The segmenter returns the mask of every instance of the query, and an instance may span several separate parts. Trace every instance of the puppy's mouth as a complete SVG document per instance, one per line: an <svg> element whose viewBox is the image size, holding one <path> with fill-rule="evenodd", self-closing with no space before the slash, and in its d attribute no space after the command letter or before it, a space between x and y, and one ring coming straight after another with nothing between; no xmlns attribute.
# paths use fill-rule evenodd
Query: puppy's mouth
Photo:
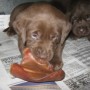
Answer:
<svg viewBox="0 0 90 90"><path fill-rule="evenodd" d="M90 35L90 30L87 28L81 28L79 27L75 29L74 28L73 32L76 36L81 37L85 37L89 35Z"/></svg>
<svg viewBox="0 0 90 90"><path fill-rule="evenodd" d="M38 61L43 64L43 63L48 62L50 62L52 60L53 54L51 53L46 53L46 54L42 52L40 53L39 51L39 53L34 50L31 50L31 52L34 58Z"/></svg>

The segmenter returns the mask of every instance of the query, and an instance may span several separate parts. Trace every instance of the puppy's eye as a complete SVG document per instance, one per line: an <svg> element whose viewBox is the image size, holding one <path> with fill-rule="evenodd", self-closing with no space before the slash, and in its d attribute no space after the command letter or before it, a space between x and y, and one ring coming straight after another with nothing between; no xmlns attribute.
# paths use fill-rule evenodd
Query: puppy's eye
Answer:
<svg viewBox="0 0 90 90"><path fill-rule="evenodd" d="M72 17L71 20L72 23L74 23L78 21L78 17Z"/></svg>
<svg viewBox="0 0 90 90"><path fill-rule="evenodd" d="M52 41L52 42L57 43L59 42L59 38L58 35L51 35L50 38Z"/></svg>
<svg viewBox="0 0 90 90"><path fill-rule="evenodd" d="M35 40L39 38L39 34L36 30L34 33L33 31L31 35L32 39L36 39Z"/></svg>

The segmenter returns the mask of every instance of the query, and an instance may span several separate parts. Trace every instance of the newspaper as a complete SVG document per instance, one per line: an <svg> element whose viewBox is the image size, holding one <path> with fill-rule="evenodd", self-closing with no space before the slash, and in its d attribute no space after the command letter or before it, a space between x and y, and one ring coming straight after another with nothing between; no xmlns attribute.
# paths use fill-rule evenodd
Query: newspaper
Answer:
<svg viewBox="0 0 90 90"><path fill-rule="evenodd" d="M90 90L90 42L85 38L74 40L73 40L69 38L66 42L63 52L63 60L64 64L63 69L64 70L66 74L65 79L61 81L57 81L55 82L60 88L60 90ZM17 38L17 36L11 37L9 37L3 32L4 28L8 27L9 17L9 15L1 15L0 18L0 84L2 80L3 83L4 81L5 87L6 85L8 89L10 86L25 82L24 80L17 78L13 77L10 73L10 65L13 63L20 63L21 59L21 57L20 53L18 49ZM6 89L1 89L1 83L0 85L0 90L4 90ZM7 88L6 90L8 90Z"/></svg>
<svg viewBox="0 0 90 90"><path fill-rule="evenodd" d="M12 85L24 82L26 81L13 77L10 73L10 67L12 63L20 63L21 59L21 57L20 53L18 49L17 38L16 36L12 37L12 38L7 36L7 34L3 32L4 29L8 27L9 17L9 15L0 15L0 81L1 84L2 83L1 85L0 83L0 86L0 90L8 90L9 89L2 89L4 88L8 87ZM4 86L6 86L4 87L1 89L2 85L3 84L6 84Z"/></svg>
<svg viewBox="0 0 90 90"><path fill-rule="evenodd" d="M6 85L8 84L2 83L0 81L0 90L12 90Z"/></svg>
<svg viewBox="0 0 90 90"><path fill-rule="evenodd" d="M63 68L66 74L66 76L64 80L62 81L55 82L63 89L61 90L90 90L90 40L89 42L86 38L82 38L82 39L75 40L69 39L66 41L65 47L63 52L63 56L64 66Z"/></svg>

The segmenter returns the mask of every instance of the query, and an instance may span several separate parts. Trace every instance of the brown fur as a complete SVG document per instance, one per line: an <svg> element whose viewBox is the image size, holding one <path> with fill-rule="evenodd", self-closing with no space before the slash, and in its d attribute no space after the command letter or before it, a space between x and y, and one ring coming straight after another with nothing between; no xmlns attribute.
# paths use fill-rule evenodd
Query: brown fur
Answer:
<svg viewBox="0 0 90 90"><path fill-rule="evenodd" d="M69 15L70 20L72 24L72 30L71 34L73 39L75 38L75 39L79 38L86 37L90 40L90 0L74 0L76 1L72 1L70 9L67 14Z"/></svg>
<svg viewBox="0 0 90 90"><path fill-rule="evenodd" d="M54 65L55 69L60 69L62 66L62 52L64 45L65 40L70 30L71 25L70 24L68 21L68 20L63 13L54 7L46 3L38 3L32 4L26 3L28 4L23 4L19 6L16 7L12 12L10 19L9 28L6 29L6 30L9 35L13 35L13 34L17 33L18 37L18 42L19 48L22 54L24 48L26 47L30 48L31 52L36 59L41 59L46 60L50 62Z"/></svg>

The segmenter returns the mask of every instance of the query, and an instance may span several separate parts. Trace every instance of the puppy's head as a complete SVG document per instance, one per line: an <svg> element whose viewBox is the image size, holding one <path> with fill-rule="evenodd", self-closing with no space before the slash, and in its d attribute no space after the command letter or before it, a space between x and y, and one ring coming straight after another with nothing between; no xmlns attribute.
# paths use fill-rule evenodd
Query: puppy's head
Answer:
<svg viewBox="0 0 90 90"><path fill-rule="evenodd" d="M34 21L30 24L29 29L27 32L26 46L29 47L31 51L34 56L34 57L44 59L50 61L52 59L54 54L55 54L56 50L56 47L57 49L59 42L60 44L61 37L61 33L58 29L55 24L53 24L50 20L49 22L46 20L39 20L41 21L37 20L39 21Z"/></svg>
<svg viewBox="0 0 90 90"><path fill-rule="evenodd" d="M70 30L70 25L64 14L60 11L52 6L47 4L35 4L29 7L23 12L19 15L13 24L14 27L17 28L17 33L21 32L20 33L20 34L23 40L23 42L26 46L30 48L31 52L35 58L40 59L51 61L56 54L59 58L60 57L60 53L63 53L60 51L62 47L61 47L63 44Z"/></svg>
<svg viewBox="0 0 90 90"><path fill-rule="evenodd" d="M73 34L77 36L78 37L88 37L86 36L90 35L90 1L88 0L82 0L82 1L77 3L77 4L74 8L72 12L71 19L72 25L73 23L72 30Z"/></svg>

